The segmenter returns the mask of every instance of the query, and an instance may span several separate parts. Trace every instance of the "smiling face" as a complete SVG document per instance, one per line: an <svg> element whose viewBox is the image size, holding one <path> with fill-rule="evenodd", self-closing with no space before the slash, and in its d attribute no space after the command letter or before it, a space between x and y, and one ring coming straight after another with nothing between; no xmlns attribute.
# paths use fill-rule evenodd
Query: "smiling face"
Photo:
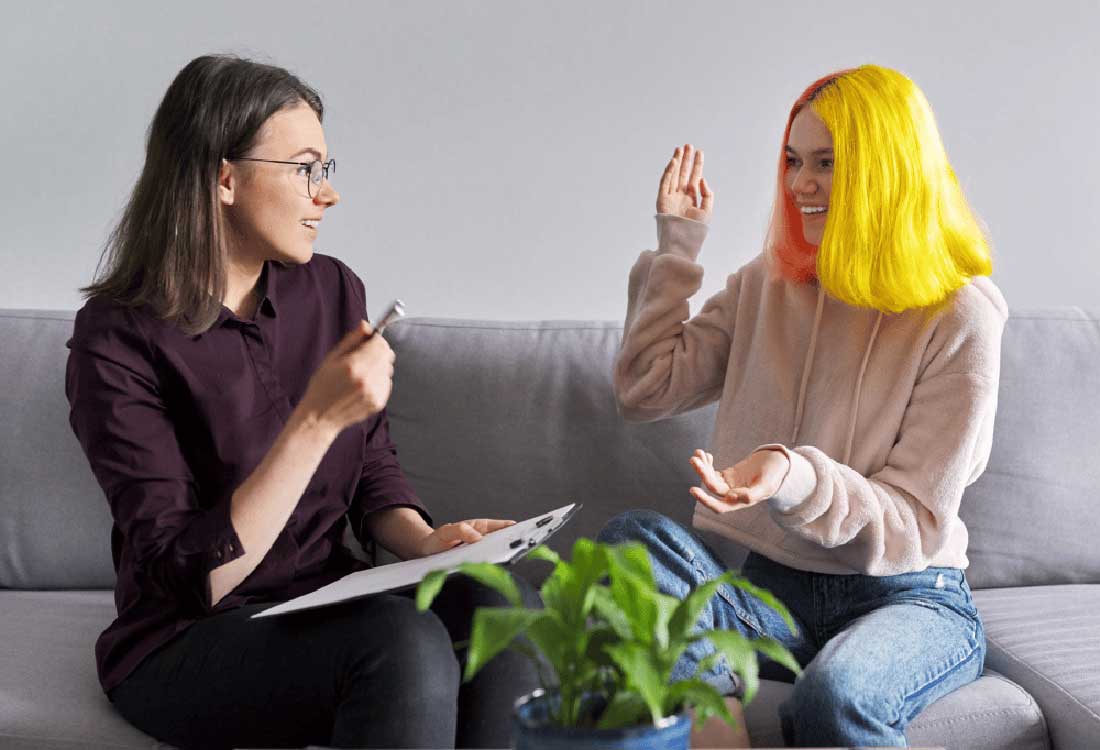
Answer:
<svg viewBox="0 0 1100 750"><path fill-rule="evenodd" d="M801 215L804 238L807 243L817 246L821 244L828 215L833 169L833 138L825 124L809 106L804 106L792 121L785 153L784 187L789 197L793 200Z"/></svg>
<svg viewBox="0 0 1100 750"><path fill-rule="evenodd" d="M231 245L232 260L243 266L256 266L268 259L296 265L308 262L311 258L319 224L326 209L339 202L339 196L326 179L308 195L308 168L289 164L275 164L264 162L236 161L224 163L219 184L219 194L233 238ZM316 160L327 161L328 157L322 126L315 113L307 104L278 111L265 122L253 147L246 156L250 158L309 163Z"/></svg>

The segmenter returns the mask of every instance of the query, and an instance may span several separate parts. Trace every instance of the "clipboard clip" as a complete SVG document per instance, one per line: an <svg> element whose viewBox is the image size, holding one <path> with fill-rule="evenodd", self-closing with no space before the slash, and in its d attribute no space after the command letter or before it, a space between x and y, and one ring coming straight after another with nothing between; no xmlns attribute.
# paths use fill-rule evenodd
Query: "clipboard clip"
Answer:
<svg viewBox="0 0 1100 750"><path fill-rule="evenodd" d="M556 524L551 526L555 519L552 513L537 520L535 525L536 529L545 529L540 535L525 538L521 537L510 542L509 548L516 551L506 564L513 564L522 558L530 551L546 540L551 536L575 515L583 506L579 502L559 518Z"/></svg>

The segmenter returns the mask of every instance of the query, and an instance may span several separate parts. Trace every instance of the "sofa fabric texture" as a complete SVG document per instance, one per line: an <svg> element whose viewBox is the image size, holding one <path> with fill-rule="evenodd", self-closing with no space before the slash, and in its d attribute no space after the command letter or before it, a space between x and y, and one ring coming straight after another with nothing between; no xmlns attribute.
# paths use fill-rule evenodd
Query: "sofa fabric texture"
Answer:
<svg viewBox="0 0 1100 750"><path fill-rule="evenodd" d="M999 407L990 463L984 475L966 491L960 512L970 531L968 575L990 642L985 676L927 708L910 726L911 744L956 747L1080 748L1100 745L1100 558L1094 550L1100 520L1100 311L1058 308L1013 312L1004 332ZM594 536L607 519L630 508L651 507L690 527L693 503L688 491L695 475L686 461L696 447L706 447L714 421L714 405L658 423L628 425L619 417L611 388L611 365L621 337L621 325L610 322L490 322L414 318L394 324L386 333L397 355L396 384L388 410L401 464L438 524L475 514L520 519L574 501L585 506L551 544L566 553L578 536ZM69 425L62 380L73 311L0 310L0 418L7 427L0 438L0 747L150 748L159 746L117 716L96 683L92 643L114 616L109 511ZM774 745L779 735L775 709L790 685L765 681L759 696L745 711L755 746ZM733 566L745 551L715 535L700 535ZM537 582L547 572L544 563L523 562L520 570Z"/></svg>

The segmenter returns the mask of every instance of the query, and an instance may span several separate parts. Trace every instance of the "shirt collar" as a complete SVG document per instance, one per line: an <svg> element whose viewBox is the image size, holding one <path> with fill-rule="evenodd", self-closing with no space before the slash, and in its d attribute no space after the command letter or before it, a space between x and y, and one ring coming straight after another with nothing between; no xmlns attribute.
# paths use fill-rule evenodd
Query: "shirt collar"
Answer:
<svg viewBox="0 0 1100 750"><path fill-rule="evenodd" d="M273 267L274 262L269 260L264 262L257 284L261 296L257 311L257 317L261 314L265 314L271 317L277 317L277 268ZM231 321L246 322L255 322L253 321L242 321L226 306L222 305L217 319L211 328L220 327Z"/></svg>

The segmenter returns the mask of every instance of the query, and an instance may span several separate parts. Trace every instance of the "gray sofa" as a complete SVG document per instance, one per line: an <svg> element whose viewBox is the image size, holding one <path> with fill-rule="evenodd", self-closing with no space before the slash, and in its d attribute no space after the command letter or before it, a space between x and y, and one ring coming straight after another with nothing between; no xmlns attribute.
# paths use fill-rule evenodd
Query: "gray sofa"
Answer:
<svg viewBox="0 0 1100 750"><path fill-rule="evenodd" d="M1080 750L1100 745L1100 314L1072 308L1014 312L1005 332L1000 402L992 456L986 473L968 490L961 510L971 532L969 576L990 639L986 675L928 708L910 725L911 744L950 747ZM602 322L510 323L415 319L396 324L386 333L397 353L397 384L389 409L403 467L440 522L476 514L521 518L576 500L585 508L554 540L563 552L578 535L593 536L607 518L633 507L652 507L688 524L693 502L686 492L693 478L686 457L706 443L714 408L651 424L625 424L617 414L610 384L611 363L622 333L619 325ZM108 509L67 422L63 373L73 312L0 310L0 618L0 748L150 748L158 745L116 716L97 684L92 648L95 637L114 617ZM782 745L774 710L791 686L767 681L746 714L754 746ZM734 565L744 553L708 535ZM537 578L541 564L525 561L522 569Z"/></svg>

